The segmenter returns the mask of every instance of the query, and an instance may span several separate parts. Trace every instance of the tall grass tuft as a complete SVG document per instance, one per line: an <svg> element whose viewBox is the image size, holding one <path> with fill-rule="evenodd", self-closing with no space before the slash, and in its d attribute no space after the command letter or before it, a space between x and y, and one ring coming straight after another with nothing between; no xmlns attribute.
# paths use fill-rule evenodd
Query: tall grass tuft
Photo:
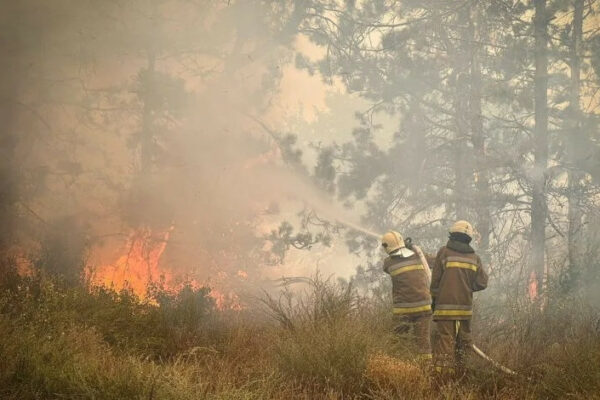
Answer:
<svg viewBox="0 0 600 400"><path fill-rule="evenodd" d="M323 390L329 389L348 395L355 395L363 390L366 384L365 375L369 356L377 351L390 350L391 339L384 326L373 324L371 319L364 318L363 300L350 284L324 279L317 273L314 277L287 281L284 291L278 299L266 294L264 301L268 314L284 328L277 336L273 349L274 357L278 371L286 379ZM291 284L305 284L305 289L296 295L291 289Z"/></svg>

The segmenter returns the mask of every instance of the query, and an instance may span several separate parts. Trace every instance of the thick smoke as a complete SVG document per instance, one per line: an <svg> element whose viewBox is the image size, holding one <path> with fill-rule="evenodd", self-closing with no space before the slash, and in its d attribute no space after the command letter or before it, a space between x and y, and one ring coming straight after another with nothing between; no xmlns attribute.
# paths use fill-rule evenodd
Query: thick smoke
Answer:
<svg viewBox="0 0 600 400"><path fill-rule="evenodd" d="M14 28L18 49L9 54L11 62L29 66L25 71L9 71L8 63L3 70L14 78L4 80L11 106L21 109L7 112L5 130L30 134L15 134L2 173L9 175L5 182L21 182L5 189L17 198L18 214L29 228L18 232L21 238L13 240L12 252L36 261L40 249L61 247L66 259L39 261L49 269L58 269L70 276L84 265L94 274L131 252L131 238L141 229L152 232L149 237L158 244L168 232L168 244L160 258L160 268L181 280L190 279L222 286L249 283L264 286L263 280L284 275L309 274L320 257L337 257L342 249L328 250L318 255L292 254L285 265L273 265L264 237L284 220L297 221L296 212L309 207L328 220L358 221L313 185L293 137L286 134L286 118L294 114L314 119L313 103L322 108L325 91L317 78L298 71L293 65L294 38L288 34L294 16L268 2L256 6L249 2L192 4L184 2L112 2L104 4L58 2L49 12L51 17L38 26L38 14L30 11L38 5L34 0L12 6L12 17L26 18L32 30ZM296 104L302 96L294 94L307 82L320 93L303 92L308 105ZM281 107L285 98L295 110ZM341 268L347 272L353 267L349 263ZM71 258L83 258L80 264Z"/></svg>

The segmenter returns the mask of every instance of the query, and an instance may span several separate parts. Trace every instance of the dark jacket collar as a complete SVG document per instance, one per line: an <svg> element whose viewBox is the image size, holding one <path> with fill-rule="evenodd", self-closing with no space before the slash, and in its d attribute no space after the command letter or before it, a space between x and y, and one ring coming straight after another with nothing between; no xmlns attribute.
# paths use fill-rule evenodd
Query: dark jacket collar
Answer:
<svg viewBox="0 0 600 400"><path fill-rule="evenodd" d="M476 252L474 250L469 244L457 241L450 239L447 244L446 247L452 250L462 253L472 253Z"/></svg>

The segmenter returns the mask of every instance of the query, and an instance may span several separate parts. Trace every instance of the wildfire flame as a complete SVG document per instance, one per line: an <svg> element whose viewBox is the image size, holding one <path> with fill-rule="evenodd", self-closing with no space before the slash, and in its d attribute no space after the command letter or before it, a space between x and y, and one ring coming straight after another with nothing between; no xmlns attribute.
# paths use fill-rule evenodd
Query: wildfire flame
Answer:
<svg viewBox="0 0 600 400"><path fill-rule="evenodd" d="M125 252L113 264L102 266L94 273L93 284L112 288L117 291L125 289L130 289L141 298L146 298L148 287L152 284L162 283L165 287L169 287L173 281L171 273L160 268L160 259L166 248L171 230L161 235L153 234L150 229L142 228L132 233L127 242Z"/></svg>
<svg viewBox="0 0 600 400"><path fill-rule="evenodd" d="M528 293L530 301L535 301L538 295L538 290L537 279L535 271L531 271L530 278L529 276Z"/></svg>
<svg viewBox="0 0 600 400"><path fill-rule="evenodd" d="M91 280L92 286L103 286L118 291L125 289L130 290L139 297L143 299L147 298L149 286L156 285L168 291L177 292L185 285L189 285L196 289L205 286L211 286L209 296L214 299L216 307L221 310L226 309L239 310L244 309L237 295L230 291L222 291L214 288L214 281L209 285L188 277L175 276L171 269L162 266L161 259L168 245L173 228L163 233L153 233L149 228L141 228L131 233L124 247L124 253L113 263L99 267L93 273ZM226 281L228 276L225 272L220 272L216 277L218 281ZM238 277L247 278L246 272L240 270L237 274Z"/></svg>

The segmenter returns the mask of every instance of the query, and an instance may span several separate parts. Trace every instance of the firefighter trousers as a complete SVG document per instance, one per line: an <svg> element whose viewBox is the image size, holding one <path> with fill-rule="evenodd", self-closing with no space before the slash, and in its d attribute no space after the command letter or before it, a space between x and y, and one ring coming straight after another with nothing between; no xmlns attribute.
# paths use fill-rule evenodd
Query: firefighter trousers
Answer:
<svg viewBox="0 0 600 400"><path fill-rule="evenodd" d="M460 370L464 369L465 359L472 344L471 333L471 320L436 320L436 332L433 349L434 366L438 372L443 372L446 368L448 372L454 373L456 367Z"/></svg>
<svg viewBox="0 0 600 400"><path fill-rule="evenodd" d="M424 360L428 360L432 359L430 334L431 330L431 315L425 315L415 316L404 315L400 316L395 316L395 332L400 335L410 335L411 339L417 350L417 359Z"/></svg>

